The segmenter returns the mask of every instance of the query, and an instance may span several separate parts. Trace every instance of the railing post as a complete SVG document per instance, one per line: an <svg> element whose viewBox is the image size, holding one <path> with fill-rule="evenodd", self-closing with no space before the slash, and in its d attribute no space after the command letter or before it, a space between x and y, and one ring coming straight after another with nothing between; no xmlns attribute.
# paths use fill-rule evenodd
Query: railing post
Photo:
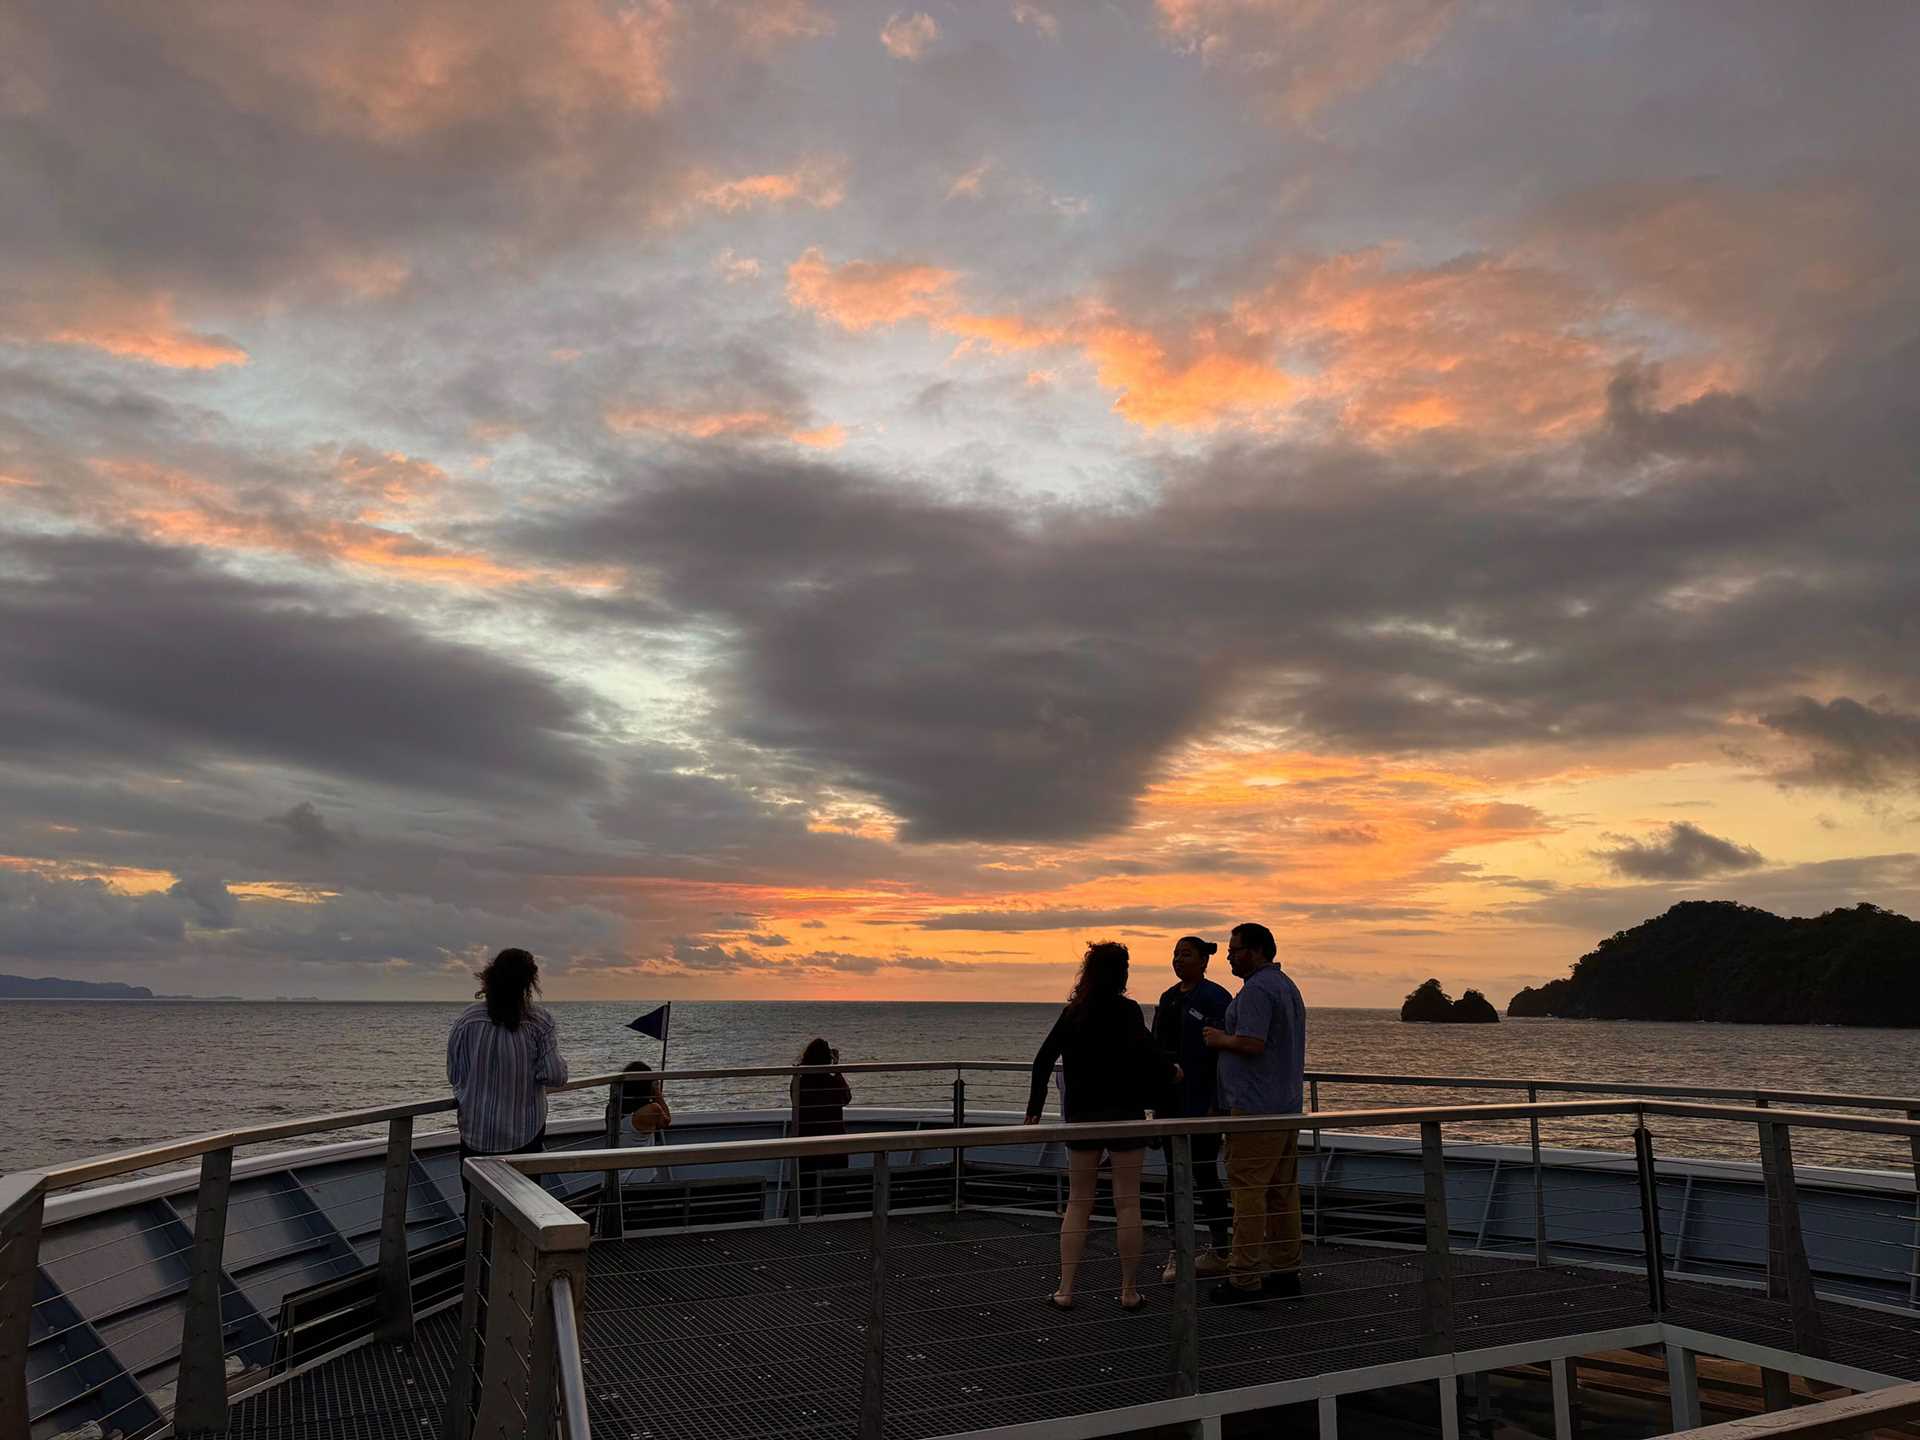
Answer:
<svg viewBox="0 0 1920 1440"><path fill-rule="evenodd" d="M467 1202L465 1259L461 1312L454 1372L450 1381L447 1409L442 1429L442 1440L469 1440L472 1426L478 1363L482 1357L475 1355L481 1314L481 1285L487 1237L486 1201L468 1192Z"/></svg>
<svg viewBox="0 0 1920 1440"><path fill-rule="evenodd" d="M1199 1394L1199 1349L1198 1291L1194 1241L1195 1221L1195 1200L1191 1137L1177 1134L1168 1139L1168 1165L1175 1271L1176 1275L1171 1313L1172 1369L1172 1396L1176 1398Z"/></svg>
<svg viewBox="0 0 1920 1440"><path fill-rule="evenodd" d="M45 1178L37 1175L7 1184L18 1186L0 1198L0 1435L27 1435L29 1431L26 1367L38 1267L37 1262L44 1206Z"/></svg>
<svg viewBox="0 0 1920 1440"><path fill-rule="evenodd" d="M553 1283L553 1312L555 1328L556 1364L561 1374L560 1411L564 1421L565 1440L591 1440L581 1339L584 1328L584 1303L581 1295L570 1274L558 1277ZM566 1373L571 1368L576 1383L566 1384Z"/></svg>
<svg viewBox="0 0 1920 1440"><path fill-rule="evenodd" d="M1665 1348L1671 1420L1675 1431L1689 1431L1702 1425L1696 1358L1693 1352L1682 1346L1669 1342Z"/></svg>
<svg viewBox="0 0 1920 1440"><path fill-rule="evenodd" d="M472 1434L492 1440L518 1440L530 1423L535 1400L531 1374L536 1312L541 1298L537 1282L538 1255L533 1243L504 1213L494 1214L482 1370Z"/></svg>
<svg viewBox="0 0 1920 1440"><path fill-rule="evenodd" d="M1423 1341L1426 1354L1450 1354L1454 1350L1452 1277L1445 1166L1440 1123L1426 1120L1420 1124L1426 1247L1423 1266Z"/></svg>
<svg viewBox="0 0 1920 1440"><path fill-rule="evenodd" d="M797 1225L801 1222L802 1197L800 1158L796 1155L790 1157L785 1168L790 1199L786 1219L788 1224ZM792 1096L787 1134L792 1138L800 1135L799 1098L800 1091L797 1076L793 1078Z"/></svg>
<svg viewBox="0 0 1920 1440"><path fill-rule="evenodd" d="M534 1269L533 1308L528 1369L529 1387L525 1440L558 1440L562 1428L559 1422L559 1351L555 1309L555 1280L566 1279L568 1303L573 1307L576 1333L581 1329L587 1273L585 1248L574 1250L543 1250L538 1253Z"/></svg>
<svg viewBox="0 0 1920 1440"><path fill-rule="evenodd" d="M953 1186L952 1211L957 1214L962 1210L964 1202L963 1178L964 1170L964 1150L956 1144L953 1153ZM965 1085L963 1072L956 1070L952 1093L952 1126L957 1130L965 1125Z"/></svg>
<svg viewBox="0 0 1920 1440"><path fill-rule="evenodd" d="M1636 1127L1633 1135L1642 1224L1644 1258L1650 1310L1657 1316L1666 1312L1666 1301L1664 1283L1664 1245L1660 1220L1656 1173L1651 1134L1642 1123Z"/></svg>
<svg viewBox="0 0 1920 1440"><path fill-rule="evenodd" d="M859 1440L882 1440L885 1415L885 1325L888 1273L886 1248L890 1202L890 1169L888 1152L881 1150L873 1154L873 1186L870 1249L870 1296L858 1428Z"/></svg>
<svg viewBox="0 0 1920 1440"><path fill-rule="evenodd" d="M1311 1240L1317 1245L1321 1238L1321 1197L1325 1166L1320 1130L1317 1124L1312 1131L1312 1143L1314 1163L1314 1176L1311 1189L1311 1200L1313 1214ZM1317 1114L1319 1109L1318 1079L1309 1082L1309 1111Z"/></svg>
<svg viewBox="0 0 1920 1440"><path fill-rule="evenodd" d="M1910 1153L1915 1185L1915 1212L1909 1294L1910 1305L1920 1306L1920 1136L1910 1136ZM1910 1110L1906 1112L1909 1122L1920 1122L1920 1110Z"/></svg>
<svg viewBox="0 0 1920 1440"><path fill-rule="evenodd" d="M378 1261L382 1315L376 1333L379 1339L400 1343L412 1343L415 1334L406 1220L411 1189L412 1117L398 1117L389 1122L388 1143Z"/></svg>
<svg viewBox="0 0 1920 1440"><path fill-rule="evenodd" d="M1761 1372L1763 1413L1775 1413L1793 1408L1791 1377L1787 1371L1762 1367Z"/></svg>
<svg viewBox="0 0 1920 1440"><path fill-rule="evenodd" d="M621 1169L603 1172L601 1199L598 1211L596 1232L604 1238L624 1238L624 1201ZM624 1097L621 1081L614 1081L609 1086L605 1117L604 1140L607 1149L618 1149L621 1143L620 1107Z"/></svg>
<svg viewBox="0 0 1920 1440"><path fill-rule="evenodd" d="M1555 1358L1550 1361L1550 1375L1553 1403L1555 1440L1573 1440L1575 1432L1574 1387L1574 1373L1568 1358Z"/></svg>
<svg viewBox="0 0 1920 1440"><path fill-rule="evenodd" d="M1785 1299L1790 1310L1795 1350L1820 1359L1827 1353L1800 1222L1789 1125L1765 1121L1759 1125L1762 1153L1771 1160L1766 1169L1768 1224L1768 1296L1774 1300Z"/></svg>
<svg viewBox="0 0 1920 1440"><path fill-rule="evenodd" d="M223 1314L223 1250L234 1151L229 1147L204 1153L195 1203L195 1235L192 1251L173 1422L175 1432L223 1431L228 1423Z"/></svg>
<svg viewBox="0 0 1920 1440"><path fill-rule="evenodd" d="M1539 1120L1536 1114L1529 1117L1529 1133L1531 1158L1534 1219L1534 1243L1536 1266L1545 1267L1548 1262L1548 1253L1544 1197L1544 1188ZM1538 1087L1530 1084L1527 1089L1528 1105L1538 1105Z"/></svg>
<svg viewBox="0 0 1920 1440"><path fill-rule="evenodd" d="M554 1281L565 1277L575 1303L574 1320L584 1293L591 1226L552 1196L541 1184L499 1159L469 1159L466 1173L491 1210L491 1258L483 1320L482 1369L468 1433L483 1440L553 1440L559 1423L559 1327L554 1323ZM455 1377L449 1409L464 1411L465 1392L472 1393L463 1377ZM470 1288L463 1313L474 1315L477 1302ZM484 1214L479 1198L469 1214ZM476 1237L476 1223L470 1221L469 1238ZM476 1269L469 1253L468 1274Z"/></svg>

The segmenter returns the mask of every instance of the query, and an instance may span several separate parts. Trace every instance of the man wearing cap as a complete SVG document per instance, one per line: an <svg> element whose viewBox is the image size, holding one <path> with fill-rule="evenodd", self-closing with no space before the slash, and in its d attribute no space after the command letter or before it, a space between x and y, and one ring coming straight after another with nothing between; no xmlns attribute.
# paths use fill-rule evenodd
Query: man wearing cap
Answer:
<svg viewBox="0 0 1920 1440"><path fill-rule="evenodd" d="M1276 962L1277 946L1268 928L1250 923L1234 927L1227 945L1230 968L1243 982L1220 1027L1204 1030L1204 1043L1219 1054L1218 1099L1220 1108L1233 1116L1300 1113L1303 1095L1306 1008L1298 990ZM1257 1301L1263 1293L1286 1297L1299 1296L1302 1244L1296 1130L1230 1133L1224 1151L1234 1216L1231 1279L1214 1287L1209 1299L1224 1303Z"/></svg>
<svg viewBox="0 0 1920 1440"><path fill-rule="evenodd" d="M1209 959L1218 949L1217 943L1192 936L1180 938L1173 950L1173 968L1178 982L1163 993L1154 1012L1153 1034L1163 1051L1181 1067L1182 1076L1155 1112L1161 1119L1206 1116L1214 1111L1218 1054L1204 1043L1204 1029L1223 1025L1232 996L1221 986L1205 977ZM1231 1219L1227 1196L1218 1168L1221 1138L1218 1133L1195 1133L1190 1139L1197 1216L1211 1233L1212 1247L1196 1256L1196 1272L1209 1277L1227 1274ZM1162 1280L1171 1284L1175 1277L1175 1263L1169 1257Z"/></svg>

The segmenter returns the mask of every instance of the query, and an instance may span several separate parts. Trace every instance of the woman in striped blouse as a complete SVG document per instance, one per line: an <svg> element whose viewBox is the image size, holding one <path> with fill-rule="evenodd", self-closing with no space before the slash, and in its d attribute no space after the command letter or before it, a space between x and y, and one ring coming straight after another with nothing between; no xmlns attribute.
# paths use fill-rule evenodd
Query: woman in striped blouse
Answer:
<svg viewBox="0 0 1920 1440"><path fill-rule="evenodd" d="M458 1106L463 1192L466 1185L464 1163L467 1157L524 1153L543 1150L547 1112L545 1089L566 1082L569 1070L557 1047L557 1027L550 1013L532 1001L539 987L537 962L526 949L504 949L480 973L479 999L456 1019L448 1038L447 1073Z"/></svg>

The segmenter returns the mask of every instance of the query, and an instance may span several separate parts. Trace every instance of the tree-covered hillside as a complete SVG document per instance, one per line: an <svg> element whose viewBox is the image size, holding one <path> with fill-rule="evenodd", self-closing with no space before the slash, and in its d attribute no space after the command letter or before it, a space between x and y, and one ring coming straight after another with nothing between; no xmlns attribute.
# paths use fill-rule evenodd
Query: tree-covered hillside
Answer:
<svg viewBox="0 0 1920 1440"><path fill-rule="evenodd" d="M1508 1016L1533 1017L1920 1026L1920 922L1865 903L1812 918L1786 918L1728 901L1690 901L1609 938L1574 964L1569 977L1519 991L1508 1003Z"/></svg>

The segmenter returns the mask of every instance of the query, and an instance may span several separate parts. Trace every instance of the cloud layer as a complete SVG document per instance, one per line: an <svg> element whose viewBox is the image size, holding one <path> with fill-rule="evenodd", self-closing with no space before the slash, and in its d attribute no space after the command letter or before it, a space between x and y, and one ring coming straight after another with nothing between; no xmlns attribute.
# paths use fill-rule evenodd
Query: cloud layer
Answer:
<svg viewBox="0 0 1920 1440"><path fill-rule="evenodd" d="M186 0L159 16L131 5L15 7L1 22L0 198L0 945L10 966L245 993L443 994L490 945L531 943L571 992L1057 995L1078 941L1111 930L1141 947L1264 917L1322 998L1388 1001L1404 976L1552 975L1615 923L1700 893L1793 908L1920 901L1907 832L1920 818L1920 668L1916 668L1920 159L1906 139L1920 13L1909 5L1580 8L1171 0L1131 7L842 5L666 0L304 5Z"/></svg>

